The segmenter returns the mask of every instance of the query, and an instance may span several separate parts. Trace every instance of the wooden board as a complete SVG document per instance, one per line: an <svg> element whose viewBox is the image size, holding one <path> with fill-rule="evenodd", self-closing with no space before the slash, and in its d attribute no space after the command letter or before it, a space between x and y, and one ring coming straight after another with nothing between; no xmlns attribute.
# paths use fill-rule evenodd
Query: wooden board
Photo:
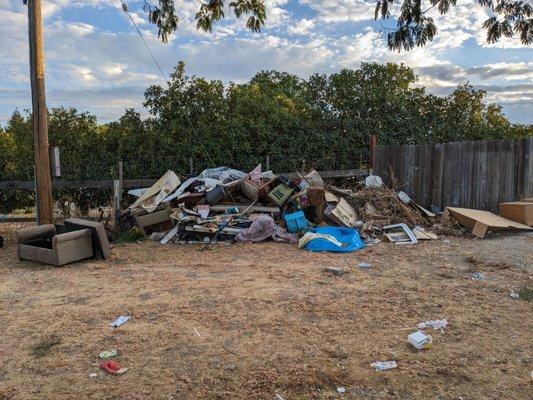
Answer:
<svg viewBox="0 0 533 400"><path fill-rule="evenodd" d="M452 217L461 225L471 230L473 234L481 238L485 236L486 232L490 230L522 230L527 231L533 229L528 226L499 216L487 211L472 209L451 207L447 207L443 215L443 218Z"/></svg>
<svg viewBox="0 0 533 400"><path fill-rule="evenodd" d="M531 227L533 226L533 202L519 201L517 202L509 202L500 204L500 215L505 218L512 220Z"/></svg>

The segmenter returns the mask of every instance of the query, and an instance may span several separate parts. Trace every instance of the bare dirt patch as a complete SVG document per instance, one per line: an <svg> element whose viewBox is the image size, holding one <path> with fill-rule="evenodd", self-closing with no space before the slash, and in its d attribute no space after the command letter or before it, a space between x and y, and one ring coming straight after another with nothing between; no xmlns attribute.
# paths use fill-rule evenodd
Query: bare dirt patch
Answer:
<svg viewBox="0 0 533 400"><path fill-rule="evenodd" d="M533 302L513 299L508 295L533 281L533 239L524 235L507 235L483 240L450 238L450 243L434 241L411 247L383 243L352 254L309 253L290 245L267 243L251 245L217 245L205 252L197 252L198 246L159 245L153 241L116 246L109 262L91 260L58 268L17 260L10 234L6 249L0 251L0 324L2 328L0 376L0 399L274 399L277 393L284 399L529 399L532 391L533 347ZM431 331L435 343L429 351L417 352L407 344L406 337L422 320L448 318L449 326L443 333ZM116 360L129 371L121 376L107 375L99 369L98 352L114 348L121 352ZM377 373L369 365L372 361L398 360L398 369ZM36 357L31 349L48 338L57 338L42 357ZM122 313L133 318L119 329L109 328L109 323ZM340 267L349 272L339 277L324 272L324 267ZM485 279L480 282L472 279L472 270L483 272ZM371 269L357 269L358 262L370 262ZM344 394L336 393L339 386L347 388Z"/></svg>

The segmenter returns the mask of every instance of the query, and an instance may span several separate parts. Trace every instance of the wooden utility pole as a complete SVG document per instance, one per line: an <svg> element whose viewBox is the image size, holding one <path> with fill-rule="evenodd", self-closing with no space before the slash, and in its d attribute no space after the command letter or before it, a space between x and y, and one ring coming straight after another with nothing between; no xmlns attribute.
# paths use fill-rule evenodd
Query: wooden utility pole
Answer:
<svg viewBox="0 0 533 400"><path fill-rule="evenodd" d="M42 25L41 0L26 0L28 8L28 19L30 66L32 101L32 114L35 160L35 177L36 187L38 224L42 224L53 223L52 195L50 167L48 133L47 120L47 112L45 92L44 57Z"/></svg>

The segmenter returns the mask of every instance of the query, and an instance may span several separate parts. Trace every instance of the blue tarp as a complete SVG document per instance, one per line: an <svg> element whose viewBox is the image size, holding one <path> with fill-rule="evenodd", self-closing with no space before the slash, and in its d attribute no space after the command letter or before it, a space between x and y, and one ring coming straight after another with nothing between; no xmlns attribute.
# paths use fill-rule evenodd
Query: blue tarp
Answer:
<svg viewBox="0 0 533 400"><path fill-rule="evenodd" d="M320 227L312 229L308 232L333 236L338 241L342 243L342 248L329 240L322 238L317 238L310 241L304 248L309 251L318 252L325 251L346 253L347 252L353 252L361 249L365 246L361 239L357 230L352 228L334 227L329 226L325 227Z"/></svg>

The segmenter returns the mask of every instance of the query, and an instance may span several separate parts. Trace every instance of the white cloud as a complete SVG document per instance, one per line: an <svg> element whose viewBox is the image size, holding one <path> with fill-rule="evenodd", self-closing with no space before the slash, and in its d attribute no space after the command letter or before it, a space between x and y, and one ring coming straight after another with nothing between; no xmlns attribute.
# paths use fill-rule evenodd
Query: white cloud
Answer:
<svg viewBox="0 0 533 400"><path fill-rule="evenodd" d="M371 26L375 0L299 0L302 4L314 10L317 16L303 15L290 11L288 0L267 0L267 25L261 34L250 33L245 27L245 19L237 20L233 14L226 12L227 19L216 25L213 34L196 31L194 16L199 4L198 0L176 0L177 10L180 20L178 31L171 36L170 44L161 44L154 26L146 23L146 14L139 8L142 2L131 2L131 15L143 30L143 34L165 74L169 73L181 58L187 63L187 73L225 81L244 82L259 70L274 69L306 77L315 72L332 73L342 68L358 68L362 61L401 62L413 68L420 77L419 85L427 86L430 91L445 94L467 79L476 86L487 90L491 100L510 106L533 109L532 88L526 85L533 80L533 57L524 49L511 51L522 51L522 59L507 59L505 49L495 48L483 50L480 36L485 32L479 28L487 16L487 11L474 5L473 0L460 0L446 17L435 15L439 30L436 39L426 47L400 53L388 51L385 39L375 27L364 28L366 19ZM117 118L126 107L141 107L144 89L152 84L162 82L159 73L137 34L126 24L132 24L120 8L120 3L103 0L46 0L45 40L48 101L50 105L76 106L83 110L87 109L104 119ZM0 48L0 114L5 115L5 109L29 107L28 61L26 11L17 0L0 0L0 36L3 42ZM88 20L68 20L63 12L65 7L93 7L95 13L107 7L120 23L120 28L111 30ZM475 62L469 51L472 47L480 51L490 51L495 57L489 61ZM453 48L454 58L449 57Z"/></svg>
<svg viewBox="0 0 533 400"><path fill-rule="evenodd" d="M315 21L311 19L305 19L305 18L296 22L293 26L289 26L288 31L288 33L296 35L308 35L312 33L312 29L315 27Z"/></svg>
<svg viewBox="0 0 533 400"><path fill-rule="evenodd" d="M313 9L317 14L317 20L329 23L334 23L352 21L361 21L374 19L374 12L376 4L375 0L324 0L320 1L312 0L299 0L300 3Z"/></svg>

